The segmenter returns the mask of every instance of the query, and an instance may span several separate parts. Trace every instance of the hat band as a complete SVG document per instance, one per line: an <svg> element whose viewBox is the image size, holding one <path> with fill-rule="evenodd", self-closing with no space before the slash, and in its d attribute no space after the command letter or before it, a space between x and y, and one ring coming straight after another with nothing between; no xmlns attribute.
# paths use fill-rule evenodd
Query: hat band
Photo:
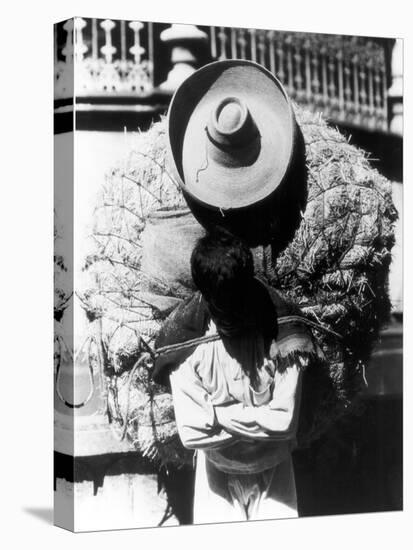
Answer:
<svg viewBox="0 0 413 550"><path fill-rule="evenodd" d="M239 151L243 151L253 146L254 142L260 137L259 132L258 132L251 141L245 142L241 142L232 144L228 144L221 141L217 141L211 133L208 126L206 126L205 129L208 138L212 145L226 153L231 154L231 153L238 154Z"/></svg>
<svg viewBox="0 0 413 550"><path fill-rule="evenodd" d="M208 127L205 128L207 139L207 148L210 158L220 166L228 168L233 168L251 166L257 159L261 150L261 137L258 132L253 140L246 143L240 143L236 145L227 145L216 141L209 131Z"/></svg>
<svg viewBox="0 0 413 550"><path fill-rule="evenodd" d="M211 110L211 114L206 128L208 152L215 162L224 167L238 167L249 166L255 162L261 149L260 144L260 135L256 124L245 102L237 97L228 96L218 102L218 104Z"/></svg>
<svg viewBox="0 0 413 550"><path fill-rule="evenodd" d="M207 125L208 135L215 145L225 150L225 147L232 148L239 148L253 142L259 134L258 129L245 102L237 97L226 97L218 103L212 111Z"/></svg>

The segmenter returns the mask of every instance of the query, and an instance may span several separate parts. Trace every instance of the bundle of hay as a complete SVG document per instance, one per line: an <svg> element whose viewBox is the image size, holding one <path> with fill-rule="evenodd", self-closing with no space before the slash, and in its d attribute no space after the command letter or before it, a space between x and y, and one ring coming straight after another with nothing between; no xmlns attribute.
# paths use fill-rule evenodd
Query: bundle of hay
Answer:
<svg viewBox="0 0 413 550"><path fill-rule="evenodd" d="M152 383L150 379L150 366L147 361L151 358L147 354L138 352L135 354L139 357L130 371L119 371L110 377L108 401L109 420L121 429L116 431L121 434L121 438L127 437L141 455L158 464L175 463L179 464L190 463L193 454L183 448L177 433L173 409L172 396Z"/></svg>
<svg viewBox="0 0 413 550"><path fill-rule="evenodd" d="M290 245L277 257L275 245L254 249L256 268L261 278L299 305L307 318L320 326L342 335L341 346L323 330L316 330L315 335L326 356L327 373L334 391L324 401L314 418L315 424L303 439L308 441L320 433L327 417L333 418L333 411L347 409L359 387L364 365L368 359L379 330L389 313L390 305L387 289L387 276L393 242L393 226L397 216L391 198L391 183L371 167L364 152L354 147L336 130L327 126L321 117L296 108L296 116L304 136L309 174L309 200L300 226ZM138 449L157 460L180 463L190 460L177 438L171 399L165 388L155 385L150 379L151 361L136 368L137 361L153 342L161 323L175 306L193 291L187 262L188 277L175 285L161 273L149 273L146 267L151 254L145 232L154 213L160 210L179 211L186 206L179 188L168 172L166 164L166 124L162 120L144 134L137 135L135 147L124 164L109 173L96 210L93 253L87 257L84 268L87 279L81 298L91 320L101 318L106 374L128 388L124 398L118 398L118 414L114 414ZM140 392L141 397L131 398L130 391ZM131 401L138 404L133 411L129 410ZM170 252L180 257L178 248Z"/></svg>

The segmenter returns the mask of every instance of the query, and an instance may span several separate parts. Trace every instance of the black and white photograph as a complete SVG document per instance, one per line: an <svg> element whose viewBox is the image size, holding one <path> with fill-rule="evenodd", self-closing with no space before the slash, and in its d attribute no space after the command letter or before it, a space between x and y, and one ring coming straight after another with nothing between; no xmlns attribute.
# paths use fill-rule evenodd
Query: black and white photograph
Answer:
<svg viewBox="0 0 413 550"><path fill-rule="evenodd" d="M55 445L54 462L55 524L77 531L199 524L399 510L403 509L402 472L402 196L403 40L387 38L77 17L55 24L55 230Z"/></svg>
<svg viewBox="0 0 413 550"><path fill-rule="evenodd" d="M289 3L178 0L146 2L95 0L35 4L17 0L3 9L1 102L3 138L0 232L2 236L2 522L1 547L15 549L36 545L60 550L122 547L238 549L260 547L334 549L408 547L411 513L409 362L409 274L409 173L410 26L407 6L399 0L331 3L323 0Z"/></svg>

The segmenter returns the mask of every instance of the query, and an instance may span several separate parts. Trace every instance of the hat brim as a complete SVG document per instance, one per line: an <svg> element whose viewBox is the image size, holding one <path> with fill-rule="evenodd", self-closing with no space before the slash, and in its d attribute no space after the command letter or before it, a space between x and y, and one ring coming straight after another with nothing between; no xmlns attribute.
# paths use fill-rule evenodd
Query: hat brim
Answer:
<svg viewBox="0 0 413 550"><path fill-rule="evenodd" d="M272 194L282 181L290 164L294 145L295 121L290 102L281 84L270 72L255 63L242 60L228 60L207 65L192 75L182 84L173 97L168 114L168 129L172 160L181 185L187 194L207 205L221 209L242 208L260 201ZM259 131L259 151L252 162L247 161L239 166L230 167L215 161L210 150L211 144L205 131L212 111L218 103L230 95L237 97L245 102Z"/></svg>

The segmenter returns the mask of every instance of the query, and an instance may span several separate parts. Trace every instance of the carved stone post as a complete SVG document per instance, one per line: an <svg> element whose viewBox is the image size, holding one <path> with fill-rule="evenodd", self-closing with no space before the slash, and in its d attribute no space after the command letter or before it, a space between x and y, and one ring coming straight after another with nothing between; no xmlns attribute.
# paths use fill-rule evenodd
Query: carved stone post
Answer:
<svg viewBox="0 0 413 550"><path fill-rule="evenodd" d="M171 58L172 68L168 75L166 81L161 84L160 88L166 91L174 92L182 82L194 72L202 63L202 55L206 49L208 42L208 35L194 25L175 24L161 32L160 39L171 48Z"/></svg>
<svg viewBox="0 0 413 550"><path fill-rule="evenodd" d="M395 43L393 47L391 62L391 75L392 81L391 86L388 92L388 96L390 100L390 119L389 128L391 132L400 135L403 133L403 43L402 39L396 39Z"/></svg>

